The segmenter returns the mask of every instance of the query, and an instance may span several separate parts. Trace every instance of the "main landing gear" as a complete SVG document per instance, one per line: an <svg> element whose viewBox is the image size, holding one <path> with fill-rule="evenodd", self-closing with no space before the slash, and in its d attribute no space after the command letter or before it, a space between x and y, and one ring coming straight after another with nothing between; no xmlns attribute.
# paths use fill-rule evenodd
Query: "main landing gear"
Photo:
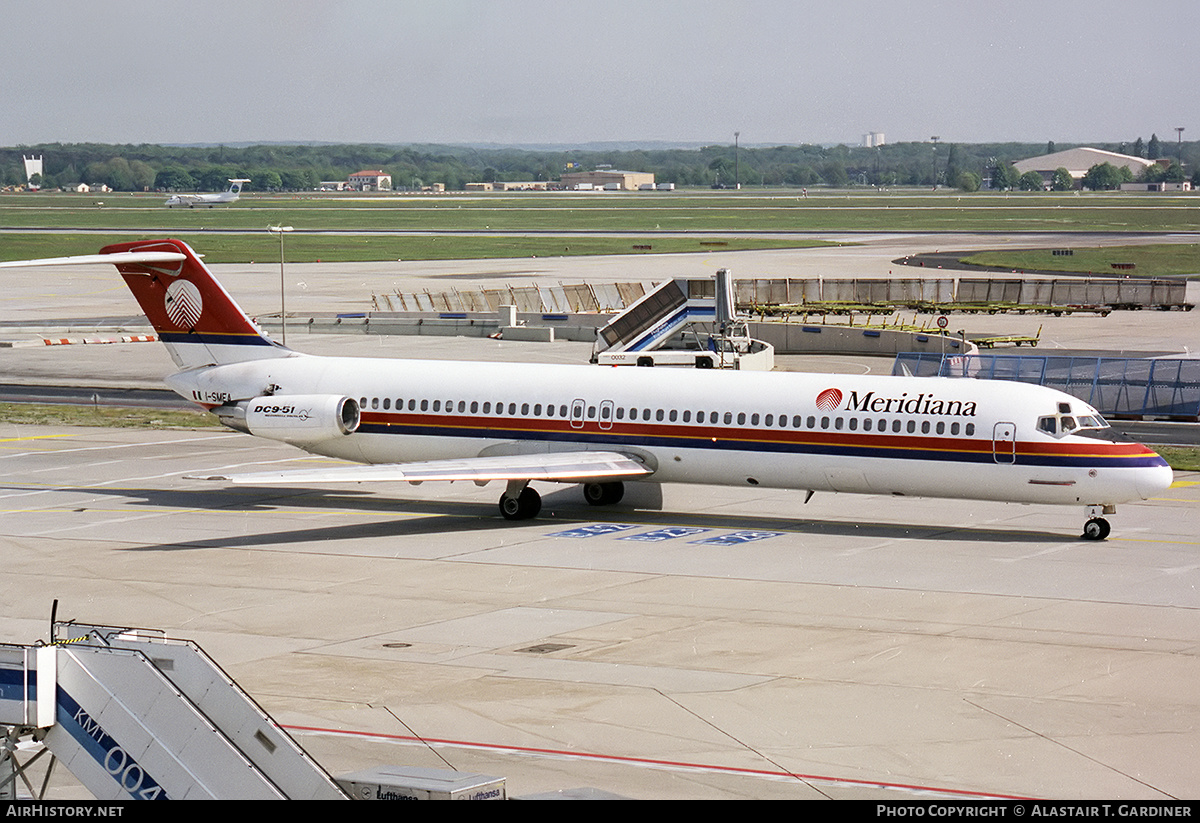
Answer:
<svg viewBox="0 0 1200 823"><path fill-rule="evenodd" d="M528 486L528 481L510 480L507 487L499 502L499 509L505 519L515 521L535 518L541 509L541 498L537 491ZM617 503L622 499L624 492L623 482L614 482L583 483L584 500L592 506L612 505Z"/></svg>
<svg viewBox="0 0 1200 823"><path fill-rule="evenodd" d="M1087 505L1087 513L1088 519L1085 524L1081 538L1096 541L1106 539L1110 533L1111 529L1110 524L1102 515L1115 513L1115 505L1107 504L1103 505Z"/></svg>
<svg viewBox="0 0 1200 823"><path fill-rule="evenodd" d="M623 483L619 481L601 483L589 483L583 484L583 492L585 500L589 505L597 506L617 504L622 498L624 491Z"/></svg>
<svg viewBox="0 0 1200 823"><path fill-rule="evenodd" d="M541 509L541 498L537 491L527 486L528 481L510 481L505 492L501 497L499 503L499 508L503 517L508 520L520 520L531 519L537 516Z"/></svg>

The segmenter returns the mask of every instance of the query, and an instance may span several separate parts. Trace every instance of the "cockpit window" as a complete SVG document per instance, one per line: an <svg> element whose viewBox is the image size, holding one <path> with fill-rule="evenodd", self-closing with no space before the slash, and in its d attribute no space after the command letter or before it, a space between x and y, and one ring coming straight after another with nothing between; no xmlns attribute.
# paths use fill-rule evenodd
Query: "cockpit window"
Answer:
<svg viewBox="0 0 1200 823"><path fill-rule="evenodd" d="M1082 432L1086 430L1103 430L1108 429L1108 424L1100 415L1083 414L1076 416L1061 412L1059 414L1045 416L1038 419L1037 428L1041 431L1056 436ZM1061 403L1058 408L1069 407L1069 404Z"/></svg>

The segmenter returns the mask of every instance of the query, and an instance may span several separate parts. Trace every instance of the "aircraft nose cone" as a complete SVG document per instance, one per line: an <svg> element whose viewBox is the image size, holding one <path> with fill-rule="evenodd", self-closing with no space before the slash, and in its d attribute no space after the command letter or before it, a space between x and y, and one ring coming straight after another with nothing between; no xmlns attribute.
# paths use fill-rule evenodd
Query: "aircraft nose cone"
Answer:
<svg viewBox="0 0 1200 823"><path fill-rule="evenodd" d="M1174 480L1173 471L1164 459L1156 454L1158 465L1147 467L1141 470L1137 482L1137 486L1140 497L1148 499L1166 490Z"/></svg>

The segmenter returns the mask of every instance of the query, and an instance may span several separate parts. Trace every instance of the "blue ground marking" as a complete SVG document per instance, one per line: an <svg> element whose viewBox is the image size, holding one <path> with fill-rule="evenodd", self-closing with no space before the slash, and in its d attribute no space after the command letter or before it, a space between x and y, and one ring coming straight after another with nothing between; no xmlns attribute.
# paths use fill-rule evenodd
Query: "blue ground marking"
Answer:
<svg viewBox="0 0 1200 823"><path fill-rule="evenodd" d="M610 534L634 528L634 525L626 524L608 524L600 523L580 527L566 531L553 533L546 536L560 537L579 538L593 537L606 534Z"/></svg>
<svg viewBox="0 0 1200 823"><path fill-rule="evenodd" d="M727 546L741 545L750 542L777 537L786 534L780 532L758 531L741 531L689 542L693 544Z"/></svg>
<svg viewBox="0 0 1200 823"><path fill-rule="evenodd" d="M625 536L617 539L644 542L656 542L694 535L710 531L706 528L688 527L667 527L648 532Z"/></svg>

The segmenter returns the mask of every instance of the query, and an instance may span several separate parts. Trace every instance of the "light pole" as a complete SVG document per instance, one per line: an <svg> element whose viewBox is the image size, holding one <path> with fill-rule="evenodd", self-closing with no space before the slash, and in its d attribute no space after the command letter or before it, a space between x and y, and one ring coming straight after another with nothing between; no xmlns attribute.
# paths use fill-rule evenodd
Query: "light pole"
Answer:
<svg viewBox="0 0 1200 823"><path fill-rule="evenodd" d="M266 227L269 232L278 234L280 250L280 288L281 310L281 343L286 346L286 319L285 296L284 263L284 234L293 231L293 226L287 226L277 225Z"/></svg>
<svg viewBox="0 0 1200 823"><path fill-rule="evenodd" d="M938 166L936 152L937 143L940 140L940 136L931 136L931 141L933 145L933 188L936 192L938 181Z"/></svg>
<svg viewBox="0 0 1200 823"><path fill-rule="evenodd" d="M740 132L735 130L735 185L734 187L735 191L740 190L739 158L739 146L738 142L740 137Z"/></svg>
<svg viewBox="0 0 1200 823"><path fill-rule="evenodd" d="M1182 153L1182 148L1181 144L1182 138L1182 134L1186 127L1175 127L1177 134L1177 156L1181 177L1183 172Z"/></svg>

